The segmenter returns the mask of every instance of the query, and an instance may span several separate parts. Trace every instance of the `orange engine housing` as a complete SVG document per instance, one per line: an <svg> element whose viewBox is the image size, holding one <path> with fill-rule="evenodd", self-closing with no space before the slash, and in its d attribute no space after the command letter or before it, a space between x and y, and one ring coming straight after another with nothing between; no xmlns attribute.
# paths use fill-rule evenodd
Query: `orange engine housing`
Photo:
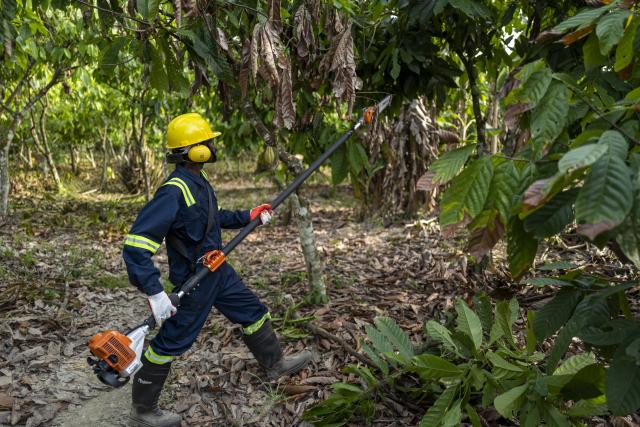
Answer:
<svg viewBox="0 0 640 427"><path fill-rule="evenodd" d="M116 331L108 330L97 334L90 339L88 345L91 353L95 356L104 361L111 367L118 372L120 372L129 366L136 359L136 354L130 346L132 342L130 338Z"/></svg>

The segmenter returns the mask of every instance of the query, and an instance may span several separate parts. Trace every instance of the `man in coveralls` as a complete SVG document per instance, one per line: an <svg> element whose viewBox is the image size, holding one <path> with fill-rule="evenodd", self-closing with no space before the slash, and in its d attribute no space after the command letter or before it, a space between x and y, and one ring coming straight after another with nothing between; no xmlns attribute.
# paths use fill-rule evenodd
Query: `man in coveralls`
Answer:
<svg viewBox="0 0 640 427"><path fill-rule="evenodd" d="M160 329L142 356L143 366L135 376L132 389L132 407L130 418L133 426L180 426L181 416L158 409L158 399L174 358L186 352L195 341L210 311L214 306L231 321L243 326L243 340L271 380L300 370L309 362L311 355L307 350L285 358L269 320L269 311L252 291L248 289L230 265L225 262L214 272L207 275L196 289L182 298L179 311L173 306L160 281L160 274L153 264L152 257L166 238L170 272L169 279L178 289L197 268L205 268L195 262L207 251L222 249L221 228L230 229L241 228L259 216L263 225L269 221L272 213L271 206L265 204L249 210L232 211L219 209L215 194L202 168L205 163L215 162L217 153L211 142L221 132L213 132L208 124L199 114L189 113L178 116L169 123L167 131L167 161L178 164L174 171L140 212L125 240L123 256L131 283L147 295L151 310Z"/></svg>

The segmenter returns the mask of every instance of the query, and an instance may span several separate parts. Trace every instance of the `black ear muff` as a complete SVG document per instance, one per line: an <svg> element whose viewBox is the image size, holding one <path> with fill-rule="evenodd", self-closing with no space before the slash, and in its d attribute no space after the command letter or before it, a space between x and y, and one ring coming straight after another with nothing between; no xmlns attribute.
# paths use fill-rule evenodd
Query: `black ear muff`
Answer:
<svg viewBox="0 0 640 427"><path fill-rule="evenodd" d="M184 157L185 157L183 153L166 153L165 156L167 163L174 164L184 163L185 161Z"/></svg>

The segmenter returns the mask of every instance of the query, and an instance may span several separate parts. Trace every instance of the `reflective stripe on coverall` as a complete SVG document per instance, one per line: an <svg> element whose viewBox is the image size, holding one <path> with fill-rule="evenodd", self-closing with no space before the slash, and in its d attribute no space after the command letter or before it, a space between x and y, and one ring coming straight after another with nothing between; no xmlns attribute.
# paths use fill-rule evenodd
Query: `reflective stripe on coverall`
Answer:
<svg viewBox="0 0 640 427"><path fill-rule="evenodd" d="M168 278L176 287L176 292L191 274L192 263L208 251L222 248L221 228L230 229L241 228L250 222L249 210L233 211L218 209L215 192L211 189L214 220L210 232L204 237L208 216L208 182L204 176L198 176L179 164L175 170L157 191L153 199L146 204L140 212L125 240L123 255L130 282L148 295L153 295L163 290L160 280L160 273L153 263L152 256L159 248L167 234L172 233L185 244L188 252L192 254L191 263L182 256L167 242L167 249L170 273ZM219 269L205 277L199 286L183 299L176 315L166 320L145 354L147 359L155 363L165 363L173 359L164 357L180 355L187 351L196 339L213 305L233 323L241 324L246 335L255 332L269 316L268 310L253 292L248 289L230 265L224 262ZM204 239L201 249L196 255L196 246Z"/></svg>

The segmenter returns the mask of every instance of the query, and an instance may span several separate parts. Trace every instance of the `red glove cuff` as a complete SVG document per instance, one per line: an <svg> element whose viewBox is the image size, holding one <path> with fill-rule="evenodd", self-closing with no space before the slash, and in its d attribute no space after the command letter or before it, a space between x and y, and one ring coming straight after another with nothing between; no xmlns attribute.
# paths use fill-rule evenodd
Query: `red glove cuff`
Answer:
<svg viewBox="0 0 640 427"><path fill-rule="evenodd" d="M270 204L262 204L250 210L250 220L252 221L258 217L260 216L260 214L264 211L268 211L271 215L273 212L272 208Z"/></svg>

